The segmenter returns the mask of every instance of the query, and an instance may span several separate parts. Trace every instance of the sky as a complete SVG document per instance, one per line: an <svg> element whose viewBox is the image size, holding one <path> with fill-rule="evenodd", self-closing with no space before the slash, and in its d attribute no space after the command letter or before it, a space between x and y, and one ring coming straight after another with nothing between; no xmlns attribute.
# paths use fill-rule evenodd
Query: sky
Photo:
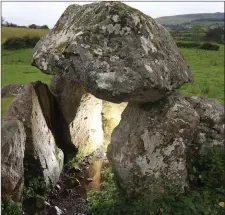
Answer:
<svg viewBox="0 0 225 215"><path fill-rule="evenodd" d="M28 25L32 24L43 25L47 24L51 29L55 24L68 5L76 3L77 4L81 4L91 3L86 1L87 2L2 2L2 15L6 21L14 23L20 25ZM183 14L198 13L207 13L224 12L224 2L130 2L126 1L125 3L147 14L153 18L164 16L177 15Z"/></svg>

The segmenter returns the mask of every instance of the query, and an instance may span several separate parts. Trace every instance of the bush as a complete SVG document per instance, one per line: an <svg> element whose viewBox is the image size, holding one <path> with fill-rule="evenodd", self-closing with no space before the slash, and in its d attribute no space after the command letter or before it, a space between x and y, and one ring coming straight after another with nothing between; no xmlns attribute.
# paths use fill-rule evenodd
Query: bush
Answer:
<svg viewBox="0 0 225 215"><path fill-rule="evenodd" d="M39 29L48 29L50 28L46 25L42 25L44 26L39 26Z"/></svg>
<svg viewBox="0 0 225 215"><path fill-rule="evenodd" d="M200 48L201 44L196 42L178 42L176 43L178 47L185 48Z"/></svg>
<svg viewBox="0 0 225 215"><path fill-rule="evenodd" d="M224 43L224 29L222 27L218 27L216 28L210 29L206 32L205 39L207 41L212 41L220 43Z"/></svg>
<svg viewBox="0 0 225 215"><path fill-rule="evenodd" d="M21 215L22 213L22 207L21 203L15 202L12 200L10 196L8 196L1 199L1 214L4 215Z"/></svg>
<svg viewBox="0 0 225 215"><path fill-rule="evenodd" d="M218 47L220 46L209 42L206 42L202 44L200 48L206 50L213 50L218 51L220 47Z"/></svg>
<svg viewBox="0 0 225 215"><path fill-rule="evenodd" d="M28 28L35 29L37 29L37 25L33 24L32 24L28 26Z"/></svg>
<svg viewBox="0 0 225 215"><path fill-rule="evenodd" d="M220 46L212 43L207 42L200 44L202 43L192 42L178 42L176 43L178 47L183 48L193 48L200 49L209 50L213 50L218 51L220 47L218 47Z"/></svg>
<svg viewBox="0 0 225 215"><path fill-rule="evenodd" d="M12 37L7 39L3 44L3 48L6 49L11 50L18 49L29 48L33 48L40 39L40 37L32 37L26 36L24 37Z"/></svg>

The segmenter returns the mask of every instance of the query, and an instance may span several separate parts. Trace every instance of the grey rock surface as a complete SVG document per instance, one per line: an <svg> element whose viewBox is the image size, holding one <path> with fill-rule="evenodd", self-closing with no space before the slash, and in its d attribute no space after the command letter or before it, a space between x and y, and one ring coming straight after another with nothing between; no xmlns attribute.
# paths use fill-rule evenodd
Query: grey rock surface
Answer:
<svg viewBox="0 0 225 215"><path fill-rule="evenodd" d="M48 213L48 215L61 215L65 214L61 209L56 206L53 207L52 206Z"/></svg>
<svg viewBox="0 0 225 215"><path fill-rule="evenodd" d="M23 124L18 120L10 120L6 121L2 121L1 134L1 193L3 198L6 195L10 195L17 201L22 201L23 186L24 180L24 166L23 161L25 148L25 144L26 136Z"/></svg>
<svg viewBox="0 0 225 215"><path fill-rule="evenodd" d="M41 167L39 168L43 169L43 174L46 185L46 187L54 187L58 181L63 167L64 157L62 150L57 147L55 138L50 128L48 120L45 115L47 111L51 111L51 109L48 110L46 107L50 106L50 100L45 100L45 110L41 104L39 98L35 90L32 90L32 109L31 120L32 130L32 141L34 152L34 156L36 155L38 157ZM46 96L43 96L44 87L41 95L46 98Z"/></svg>
<svg viewBox="0 0 225 215"><path fill-rule="evenodd" d="M55 129L54 124L52 119L54 115L54 100L49 91L47 85L40 82L32 83L25 86L24 91L19 94L10 104L5 116L4 120L7 121L11 119L16 119L21 121L24 125L26 136L25 143L25 157L33 158L27 162L33 163L38 171L41 171L45 182L46 188L53 186L57 181L61 172L63 165L63 160L64 156L62 150L57 147L56 140ZM34 171L34 169L31 169L27 171Z"/></svg>
<svg viewBox="0 0 225 215"><path fill-rule="evenodd" d="M186 99L193 107L196 110L200 117L200 123L194 136L193 142L192 143L189 147L192 153L194 152L196 156L205 154L208 150L209 149L215 147L224 147L224 126L225 122L224 113L224 105L219 102L215 99L208 98L202 97L193 96L191 97L186 97Z"/></svg>
<svg viewBox="0 0 225 215"><path fill-rule="evenodd" d="M112 134L111 142L107 150L107 156L112 166L112 168L121 186L129 194L143 194L152 195L161 193L166 186L170 188L179 187L178 192L182 192L185 186L188 186L187 180L186 157L186 147L188 143L192 142L194 133L199 123L199 115L194 109L183 97L178 94L173 94L165 99L155 103L139 104L129 103L122 115L122 118L119 124L114 130Z"/></svg>
<svg viewBox="0 0 225 215"><path fill-rule="evenodd" d="M1 89L1 97L5 97L16 96L24 89L24 84L6 84L8 85L4 85Z"/></svg>
<svg viewBox="0 0 225 215"><path fill-rule="evenodd" d="M92 95L88 93L84 94L83 94L79 107L78 107L76 116L69 126L72 141L76 146L81 154L86 155L87 155L93 152L102 145L103 139L102 118L101 114L102 110L102 100L98 99Z"/></svg>
<svg viewBox="0 0 225 215"><path fill-rule="evenodd" d="M68 135L71 141L71 143L75 145L79 152L83 155L87 155L91 153L101 146L103 140L102 117L101 113L102 111L102 100L101 100L90 94L79 84L67 74L58 75L58 74L53 77L51 84L51 91L55 97L61 112L65 119L68 126L69 131Z"/></svg>
<svg viewBox="0 0 225 215"><path fill-rule="evenodd" d="M124 102L124 103L117 104L106 101L103 101L102 104L102 123L104 134L104 136L110 138L113 130L119 123L121 119L121 115L125 108L126 108L127 104L127 103Z"/></svg>
<svg viewBox="0 0 225 215"><path fill-rule="evenodd" d="M43 72L49 74L53 74L68 73L71 78L76 80L90 93L98 98L117 103L130 101L137 102L150 102L158 100L170 94L173 90L179 88L182 84L193 81L192 74L184 59L171 36L165 28L158 24L149 16L120 2L101 2L83 5L72 5L67 8L51 31L38 42L33 50L33 65L37 67Z"/></svg>

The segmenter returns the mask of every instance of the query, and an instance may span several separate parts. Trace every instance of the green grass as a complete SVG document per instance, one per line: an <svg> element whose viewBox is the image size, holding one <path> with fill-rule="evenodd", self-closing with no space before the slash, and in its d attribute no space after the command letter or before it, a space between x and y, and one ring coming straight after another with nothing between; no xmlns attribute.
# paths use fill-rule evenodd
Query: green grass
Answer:
<svg viewBox="0 0 225 215"><path fill-rule="evenodd" d="M2 64L1 77L2 83L1 81L2 86L12 83L21 83L26 84L30 82L41 81L49 85L52 77L51 75L47 75L43 73L38 69L35 67L31 66L32 50L33 49L25 49L10 51L2 49ZM13 97L8 97L10 98L2 98L2 105L1 113L3 117L5 113L5 112Z"/></svg>
<svg viewBox="0 0 225 215"><path fill-rule="evenodd" d="M6 196L8 197L3 197L1 200L1 214L4 215L18 215L22 214L23 210L22 209L22 204L18 202L14 202L11 197L12 196Z"/></svg>
<svg viewBox="0 0 225 215"><path fill-rule="evenodd" d="M7 64L8 65L12 65L17 64L17 63L30 65L32 58L32 49L27 48L29 49L12 50L8 50L2 49L2 63L3 65Z"/></svg>
<svg viewBox="0 0 225 215"><path fill-rule="evenodd" d="M2 68L2 85L8 84L11 83L21 83L26 84L30 82L38 81L38 80L49 85L52 76L44 74L39 70L36 68L29 65L22 64L19 64L15 65L3 65Z"/></svg>
<svg viewBox="0 0 225 215"><path fill-rule="evenodd" d="M180 88L180 92L181 92L185 95L191 96L194 95L205 95L211 98L217 98L220 102L224 103L224 46L220 45L220 51L210 51L195 49L191 49L181 48L180 50L190 67L194 75L194 83L186 84Z"/></svg>

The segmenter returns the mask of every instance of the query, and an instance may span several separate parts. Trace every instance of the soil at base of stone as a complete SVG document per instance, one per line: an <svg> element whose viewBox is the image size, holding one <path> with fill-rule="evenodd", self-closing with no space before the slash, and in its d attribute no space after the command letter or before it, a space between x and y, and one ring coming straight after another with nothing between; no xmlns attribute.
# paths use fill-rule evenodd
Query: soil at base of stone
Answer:
<svg viewBox="0 0 225 215"><path fill-rule="evenodd" d="M63 211L63 215L88 215L88 208L87 191L91 189L99 189L101 181L101 169L109 165L108 161L106 157L106 153L98 150L83 159L78 165L79 168L73 169L69 169L67 165L65 165L63 171L60 176L60 180L52 191L46 196L45 201L50 204L45 206L43 210L35 208L35 202L34 202L24 209L24 215L54 215L49 213L52 207L56 206ZM57 215L57 213L54 214Z"/></svg>

